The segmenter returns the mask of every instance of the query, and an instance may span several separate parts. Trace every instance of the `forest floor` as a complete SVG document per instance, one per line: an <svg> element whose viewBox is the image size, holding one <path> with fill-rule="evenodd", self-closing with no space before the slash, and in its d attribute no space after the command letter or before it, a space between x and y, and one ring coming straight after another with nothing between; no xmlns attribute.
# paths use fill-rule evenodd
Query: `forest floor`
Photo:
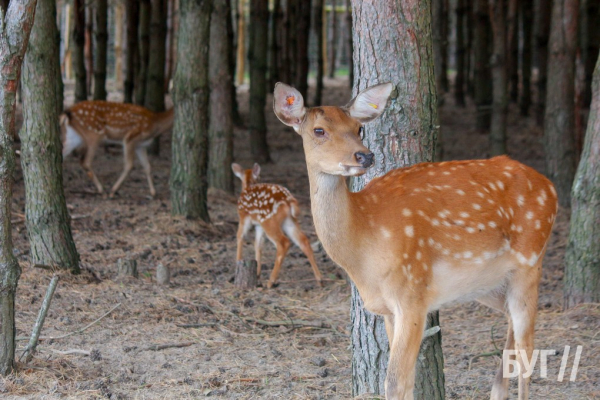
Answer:
<svg viewBox="0 0 600 400"><path fill-rule="evenodd" d="M64 161L64 185L75 239L85 271L77 277L62 273L43 331L37 355L29 362L20 362L18 373L0 381L2 399L108 398L115 399L169 399L211 396L233 399L351 399L351 371L349 327L349 287L341 270L322 252L316 254L318 264L326 279L324 288L317 287L307 260L298 248L293 247L284 262L277 288L237 291L232 284L236 246L237 213L235 196L215 191L209 192L210 225L172 217L169 202L170 136L161 137L161 157L151 157L157 192L156 198L149 200L146 181L138 163L116 198L109 200L97 195L75 156ZM536 349L556 349L557 355L548 357L548 377L542 379L538 362L531 383L531 399L600 399L600 304L586 305L562 312L563 261L568 231L568 210L560 209L544 264L536 332ZM447 399L487 399L499 358L484 355L503 347L507 324L504 316L476 303L465 303L441 309ZM301 226L313 242L316 238L310 214L308 183L300 137L275 119L268 100L268 137L274 163L263 166L262 180L287 186L299 201L302 209ZM22 218L24 211L23 178L18 170L14 198L14 242L23 272L18 286L16 315L19 356L26 343L52 274L30 266L26 232ZM475 110L472 103L465 108L454 107L449 96L440 113L446 159L487 158L488 137L474 131ZM522 119L510 108L508 154L541 171L544 165L542 140L531 119ZM121 148L111 148L96 155L95 171L106 187L112 185L122 170ZM342 105L351 97L346 79L326 80L325 103ZM245 166L252 166L246 131L235 129L235 160ZM118 278L116 267L118 258L137 259L140 278ZM275 257L274 247L268 242L264 249L262 281L266 283ZM171 267L172 281L167 287L156 284L155 271L159 263ZM569 381L576 345L584 346L576 380ZM572 346L564 381L556 379L566 345ZM238 95L243 116L247 118L248 94L243 88ZM247 240L244 257L253 258L253 246ZM512 397L516 399L516 381L511 382ZM268 321L283 321L277 326L267 326Z"/></svg>

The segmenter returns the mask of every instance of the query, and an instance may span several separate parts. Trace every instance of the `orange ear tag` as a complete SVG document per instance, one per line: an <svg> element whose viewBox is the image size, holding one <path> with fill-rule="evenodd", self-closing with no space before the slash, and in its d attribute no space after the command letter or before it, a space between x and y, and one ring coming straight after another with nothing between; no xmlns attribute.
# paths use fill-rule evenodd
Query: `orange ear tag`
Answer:
<svg viewBox="0 0 600 400"><path fill-rule="evenodd" d="M288 96L287 95L286 100L288 104L289 105L293 105L295 100L295 97L293 96Z"/></svg>
<svg viewBox="0 0 600 400"><path fill-rule="evenodd" d="M368 103L372 108L377 109L378 109L378 105L373 103Z"/></svg>

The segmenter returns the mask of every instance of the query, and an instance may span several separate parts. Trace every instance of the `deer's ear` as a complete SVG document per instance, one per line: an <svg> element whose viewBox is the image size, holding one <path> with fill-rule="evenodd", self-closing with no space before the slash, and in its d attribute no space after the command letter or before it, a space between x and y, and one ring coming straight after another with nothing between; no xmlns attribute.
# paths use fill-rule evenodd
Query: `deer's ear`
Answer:
<svg viewBox="0 0 600 400"><path fill-rule="evenodd" d="M294 128L298 132L301 124L306 114L306 110L303 98L299 91L288 85L282 83L278 83L275 85L274 96L274 111L279 120L285 124Z"/></svg>
<svg viewBox="0 0 600 400"><path fill-rule="evenodd" d="M385 109L393 87L392 83L383 83L365 89L358 94L346 107L352 117L363 123L369 122L381 115Z"/></svg>
<svg viewBox="0 0 600 400"><path fill-rule="evenodd" d="M244 172L243 168L240 165L236 163L232 163L231 167L234 174L236 176L240 179L243 180L244 176Z"/></svg>
<svg viewBox="0 0 600 400"><path fill-rule="evenodd" d="M252 171L252 175L254 180L257 180L260 174L261 168L259 164L257 163L256 162L253 166Z"/></svg>

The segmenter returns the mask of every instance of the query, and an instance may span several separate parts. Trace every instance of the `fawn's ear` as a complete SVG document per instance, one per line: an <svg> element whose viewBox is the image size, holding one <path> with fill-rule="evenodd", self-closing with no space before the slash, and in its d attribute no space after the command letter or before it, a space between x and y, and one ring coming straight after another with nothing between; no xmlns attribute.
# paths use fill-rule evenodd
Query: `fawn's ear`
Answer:
<svg viewBox="0 0 600 400"><path fill-rule="evenodd" d="M298 133L300 125L304 119L306 112L303 98L299 91L288 85L281 83L276 83L274 91L274 111L279 120L285 124L294 128Z"/></svg>
<svg viewBox="0 0 600 400"><path fill-rule="evenodd" d="M253 166L252 171L252 176L255 181L258 180L260 174L261 168L259 164L257 163L256 162Z"/></svg>
<svg viewBox="0 0 600 400"><path fill-rule="evenodd" d="M240 165L236 163L232 163L231 167L234 174L236 176L240 179L243 180L244 176L244 172L243 168Z"/></svg>
<svg viewBox="0 0 600 400"><path fill-rule="evenodd" d="M358 94L346 107L352 117L363 123L369 122L381 115L385 109L393 87L392 83L383 83L365 89Z"/></svg>

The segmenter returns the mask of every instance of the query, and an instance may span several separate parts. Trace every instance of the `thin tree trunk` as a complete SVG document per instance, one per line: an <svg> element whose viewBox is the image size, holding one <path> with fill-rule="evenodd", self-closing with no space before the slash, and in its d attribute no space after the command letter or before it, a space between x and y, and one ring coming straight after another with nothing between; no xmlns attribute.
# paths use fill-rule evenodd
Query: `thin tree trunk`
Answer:
<svg viewBox="0 0 600 400"><path fill-rule="evenodd" d="M24 58L22 77L22 94L24 98L23 112L24 120L23 127L20 132L21 148L21 161L26 192L25 210L27 231L29 238L31 258L34 264L41 264L79 272L79 257L71 232L69 217L63 190L61 145L58 123L59 110L55 103L57 87L55 81L60 65L57 48L56 6L54 0L38 0L35 22L30 35L29 45Z"/></svg>
<svg viewBox="0 0 600 400"><path fill-rule="evenodd" d="M474 100L476 107L476 129L480 132L485 133L489 132L491 121L491 109L493 92L492 87L491 70L490 61L491 55L490 50L492 39L489 16L489 9L487 0L475 0L474 8L475 18L474 51Z"/></svg>
<svg viewBox="0 0 600 400"><path fill-rule="evenodd" d="M178 40L178 61L174 79L175 120L172 139L172 161L170 182L172 211L173 215L181 215L191 219L209 220L207 204L207 176L209 100L208 61L210 25L212 0L180 0L180 24Z"/></svg>
<svg viewBox="0 0 600 400"><path fill-rule="evenodd" d="M473 69L472 62L473 32L474 19L473 14L473 0L465 0L465 33L466 37L465 48L465 70L464 75L466 91L466 95L472 97L474 92L473 87Z"/></svg>
<svg viewBox="0 0 600 400"><path fill-rule="evenodd" d="M314 104L318 105L322 104L322 99L324 71L323 39L323 13L325 2L325 0L313 0L313 32L317 46L317 62L316 83L316 87L314 99Z"/></svg>
<svg viewBox="0 0 600 400"><path fill-rule="evenodd" d="M116 88L121 89L123 88L123 42L124 8L123 3L116 3L114 10L114 42L115 72L115 84Z"/></svg>
<svg viewBox="0 0 600 400"><path fill-rule="evenodd" d="M464 84L465 82L465 47L464 36L465 38L464 30L465 22L464 24L465 16L465 0L456 0L455 6L456 26L455 24L456 32L456 50L455 54L456 64L456 73L454 91L454 95L456 104L461 107L465 106Z"/></svg>
<svg viewBox="0 0 600 400"><path fill-rule="evenodd" d="M148 66L150 38L150 29L151 11L150 0L140 0L139 5L139 19L138 42L138 55L139 59L138 64L139 68L136 75L135 89L135 104L144 105L146 96L146 85Z"/></svg>
<svg viewBox="0 0 600 400"><path fill-rule="evenodd" d="M365 2L354 0L354 67L356 83L353 93L379 82L393 82L396 87L396 97L382 117L372 122L366 127L364 143L375 155L376 165L360 178L353 179L352 190L359 190L371 179L392 169L424 161L432 161L434 157L438 123L436 87L433 60L431 29L431 2L415 2L410 5L399 2ZM388 344L382 318L373 316L364 310L357 292L354 288L351 304L353 355L353 396L365 393L383 394L386 364L388 359ZM417 369L420 375L415 382L415 399L435 400L444 398L443 363L440 344L441 337L439 333L425 340L421 348ZM365 40L366 31L372 37L386 38L385 42ZM389 46L402 51L389 51Z"/></svg>
<svg viewBox="0 0 600 400"><path fill-rule="evenodd" d="M106 75L107 53L108 33L107 29L108 23L108 0L95 0L96 7L95 12L94 37L95 52L94 63L94 83L93 100L106 100L107 95L106 88Z"/></svg>
<svg viewBox="0 0 600 400"><path fill-rule="evenodd" d="M308 72L309 68L308 47L308 43L310 27L311 4L311 0L296 0L296 7L297 12L295 22L295 44L296 56L294 64L295 70L295 79L294 85L307 100L308 98ZM330 65L330 72L332 67Z"/></svg>
<svg viewBox="0 0 600 400"><path fill-rule="evenodd" d="M146 89L144 106L154 112L161 112L165 110L164 92L166 49L166 24L167 4L167 0L151 0L151 19L150 34L149 53L146 82ZM156 137L152 142L148 149L149 154L160 155L160 137Z"/></svg>
<svg viewBox="0 0 600 400"><path fill-rule="evenodd" d="M490 154L493 156L506 154L506 129L507 107L507 80L506 57L507 52L506 43L506 18L505 11L506 0L489 0L489 8L493 37L493 53L491 63L491 69L493 85L493 97L490 132Z"/></svg>
<svg viewBox="0 0 600 400"><path fill-rule="evenodd" d="M574 131L575 118L574 111L574 81L575 57L577 38L577 18L579 5L577 0L555 0L553 6L550 39L549 44L548 79L544 128L544 138L547 176L552 180L557 190L559 202L562 206L570 206L570 194L576 167Z"/></svg>
<svg viewBox="0 0 600 400"><path fill-rule="evenodd" d="M570 308L582 303L600 303L600 228L600 173L600 57L595 68L592 87L592 101L583 151L574 181L572 193L572 207L569 236L565 259L566 263L564 285L564 308Z"/></svg>
<svg viewBox="0 0 600 400"><path fill-rule="evenodd" d="M535 45L534 50L535 52L534 57L538 71L536 84L537 88L537 95L534 107L536 119L538 126L544 126L544 121L547 79L548 55L548 45L550 30L551 13L553 0L535 0L534 27Z"/></svg>
<svg viewBox="0 0 600 400"><path fill-rule="evenodd" d="M331 16L330 14L331 22L329 27L330 31L329 60L329 78L334 78L335 74L336 65L337 41L337 9L337 0L332 0L331 7Z"/></svg>
<svg viewBox="0 0 600 400"><path fill-rule="evenodd" d="M164 68L165 70L164 74L163 93L169 93L169 85L172 78L174 65L174 37L175 32L174 28L175 10L174 11L175 4L175 0L165 0L167 9L166 34L165 64Z"/></svg>
<svg viewBox="0 0 600 400"><path fill-rule="evenodd" d="M210 101L209 132L208 179L209 186L233 193L233 176L231 166L233 159L233 134L231 92L233 81L229 68L223 68L230 65L230 43L227 30L227 20L230 16L230 0L213 0L213 9L211 17L209 60Z"/></svg>
<svg viewBox="0 0 600 400"><path fill-rule="evenodd" d="M138 57L138 48L137 44L138 40L139 8L139 4L137 0L126 0L126 15L127 25L126 29L127 41L125 59L126 68L124 90L124 103L133 103L133 98L135 78L135 73L139 62Z"/></svg>
<svg viewBox="0 0 600 400"><path fill-rule="evenodd" d="M273 0L273 9L271 15L271 22L269 60L269 71L270 87L274 87L276 83L280 81L279 76L279 68L278 59L279 61L278 53L280 50L278 38L278 28L280 24L279 20L283 17L282 15L281 0Z"/></svg>
<svg viewBox="0 0 600 400"><path fill-rule="evenodd" d="M14 358L15 352L15 295L21 271L19 264L13 253L11 217L13 178L15 167L15 154L13 144L15 133L15 115L16 93L21 71L21 66L33 24L36 6L36 0L11 0L8 8L0 6L0 82L0 375L7 376L15 370Z"/></svg>
<svg viewBox="0 0 600 400"><path fill-rule="evenodd" d="M583 96L583 108L589 108L591 102L592 84L592 78L594 70L595 62L600 50L600 3L596 0L581 0L580 11L580 39L581 59L584 71Z"/></svg>
<svg viewBox="0 0 600 400"><path fill-rule="evenodd" d="M507 38L506 43L507 47L506 62L508 85L508 97L511 102L517 102L518 98L519 75L518 74L518 60L519 50L518 35L519 31L518 26L518 14L519 0L508 0L507 25Z"/></svg>
<svg viewBox="0 0 600 400"><path fill-rule="evenodd" d="M243 85L244 81L246 54L246 25L245 8L246 0L238 0L238 16L237 39L237 50L236 73L235 77L237 86Z"/></svg>
<svg viewBox="0 0 600 400"><path fill-rule="evenodd" d="M230 59L229 68L231 77L234 79L236 71L236 61L237 47L235 43L235 33L233 27L233 20L231 16L227 20L228 39L230 43L230 52L229 61ZM232 114L233 124L238 127L243 126L243 122L241 116L239 112L239 108L237 100L237 92L235 84L231 84L231 94ZM232 13L235 13L235 3L232 3L231 7Z"/></svg>
<svg viewBox="0 0 600 400"><path fill-rule="evenodd" d="M267 129L265 116L266 94L267 53L268 23L268 2L261 0L251 0L250 44L249 58L250 70L250 104L249 133L251 153L255 162L262 163L270 162L270 156L266 137Z"/></svg>
<svg viewBox="0 0 600 400"><path fill-rule="evenodd" d="M94 18L95 0L90 0L85 6L85 39L84 54L87 73L86 78L86 88L88 95L92 96L92 86L94 70L94 45L93 34Z"/></svg>
<svg viewBox="0 0 600 400"><path fill-rule="evenodd" d="M523 34L522 62L521 65L522 89L520 100L520 109L521 115L526 116L529 114L529 110L531 103L531 87L532 53L533 29L533 5L531 1L520 1L521 13L521 26Z"/></svg>
<svg viewBox="0 0 600 400"><path fill-rule="evenodd" d="M87 81L85 59L84 55L85 39L85 0L73 0L73 9L72 54L72 59L75 76L75 103L86 100L87 100Z"/></svg>
<svg viewBox="0 0 600 400"><path fill-rule="evenodd" d="M442 37L446 39L442 43L442 81L441 79L443 91L447 93L450 88L448 76L448 42L447 38L449 37L449 0L442 0L444 3L443 14L441 19L442 21Z"/></svg>

